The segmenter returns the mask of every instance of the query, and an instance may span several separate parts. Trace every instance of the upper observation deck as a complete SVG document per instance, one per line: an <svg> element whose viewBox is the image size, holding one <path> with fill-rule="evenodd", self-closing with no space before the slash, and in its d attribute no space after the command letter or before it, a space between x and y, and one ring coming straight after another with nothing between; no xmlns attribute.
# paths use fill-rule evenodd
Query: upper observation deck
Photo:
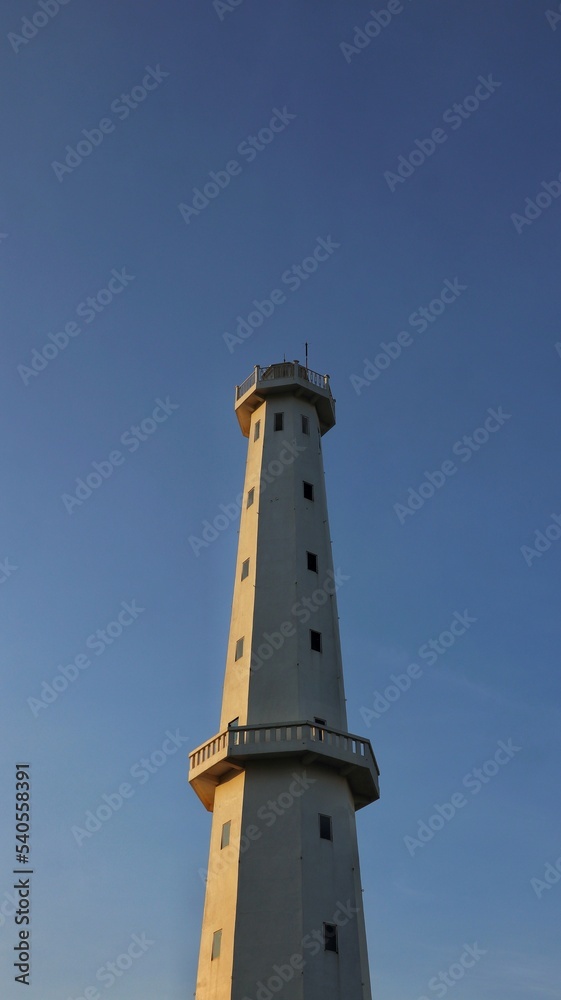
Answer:
<svg viewBox="0 0 561 1000"><path fill-rule="evenodd" d="M322 435L335 424L335 401L331 392L328 375L321 375L302 365L297 360L270 365L266 367L256 366L250 376L240 385L236 386L235 401L235 408L242 432L245 437L249 436L251 414L269 396L290 393L305 399L314 405L318 414L320 429Z"/></svg>

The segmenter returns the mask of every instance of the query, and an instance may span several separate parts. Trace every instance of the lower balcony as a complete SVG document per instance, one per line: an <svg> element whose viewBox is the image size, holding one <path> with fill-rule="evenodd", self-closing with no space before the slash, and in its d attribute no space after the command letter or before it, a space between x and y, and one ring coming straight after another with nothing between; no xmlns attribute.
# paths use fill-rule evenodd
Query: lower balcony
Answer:
<svg viewBox="0 0 561 1000"><path fill-rule="evenodd" d="M215 786L232 772L243 770L245 763L253 759L270 759L284 757L298 758L305 764L316 762L336 769L347 778L357 810L379 798L378 767L370 741L306 721L275 725L248 726L228 729L199 747L190 754L189 782L207 809L213 811Z"/></svg>

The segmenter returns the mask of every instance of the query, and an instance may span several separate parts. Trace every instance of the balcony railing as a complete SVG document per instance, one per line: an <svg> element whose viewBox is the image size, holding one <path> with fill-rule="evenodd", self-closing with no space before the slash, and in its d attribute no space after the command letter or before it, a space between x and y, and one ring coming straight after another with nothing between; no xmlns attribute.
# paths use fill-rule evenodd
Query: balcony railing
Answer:
<svg viewBox="0 0 561 1000"><path fill-rule="evenodd" d="M371 746L370 741L354 735L330 729L308 721L274 725L249 726L232 728L216 736L190 754L190 770L196 768L227 748L235 753L240 752L238 748L260 746L265 749L272 744L285 744L287 750L293 745L308 741L320 743L337 751L348 753L363 760L370 759L371 755L378 770Z"/></svg>
<svg viewBox="0 0 561 1000"><path fill-rule="evenodd" d="M236 387L237 389L237 399L241 398L255 383L257 374L258 368L256 367L249 377L240 385Z"/></svg>
<svg viewBox="0 0 561 1000"><path fill-rule="evenodd" d="M250 376L240 385L236 387L236 398L240 399L254 384L275 379L281 379L297 377L327 391L331 394L329 380L329 376L318 373L296 362L283 362L285 363L272 365L265 367L256 366Z"/></svg>

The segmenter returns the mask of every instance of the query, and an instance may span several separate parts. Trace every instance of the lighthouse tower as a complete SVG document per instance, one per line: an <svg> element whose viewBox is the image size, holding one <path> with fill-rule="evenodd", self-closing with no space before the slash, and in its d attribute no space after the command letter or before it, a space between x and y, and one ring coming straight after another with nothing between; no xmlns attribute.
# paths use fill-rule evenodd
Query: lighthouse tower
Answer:
<svg viewBox="0 0 561 1000"><path fill-rule="evenodd" d="M190 754L189 782L213 817L195 1000L269 1000L278 995L285 1000L370 1000L371 996L354 812L379 798L377 764L369 741L348 733L335 591L347 577L333 567L320 437L335 424L335 405L327 376L321 376L296 361L257 368L236 391L235 408L248 448L220 728L218 734Z"/></svg>

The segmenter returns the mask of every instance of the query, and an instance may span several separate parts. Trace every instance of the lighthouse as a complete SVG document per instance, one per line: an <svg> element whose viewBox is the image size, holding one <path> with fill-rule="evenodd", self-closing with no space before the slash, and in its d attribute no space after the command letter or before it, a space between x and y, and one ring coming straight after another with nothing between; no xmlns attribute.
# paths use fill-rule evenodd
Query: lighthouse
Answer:
<svg viewBox="0 0 561 1000"><path fill-rule="evenodd" d="M213 813L195 1000L370 1000L371 996L355 816L355 812L379 798L378 766L369 740L348 733L336 594L349 576L333 565L321 444L323 435L335 425L335 403L328 378L295 361L257 367L235 391L235 412L248 445L220 725L217 734L189 754L189 782L206 809Z"/></svg>

